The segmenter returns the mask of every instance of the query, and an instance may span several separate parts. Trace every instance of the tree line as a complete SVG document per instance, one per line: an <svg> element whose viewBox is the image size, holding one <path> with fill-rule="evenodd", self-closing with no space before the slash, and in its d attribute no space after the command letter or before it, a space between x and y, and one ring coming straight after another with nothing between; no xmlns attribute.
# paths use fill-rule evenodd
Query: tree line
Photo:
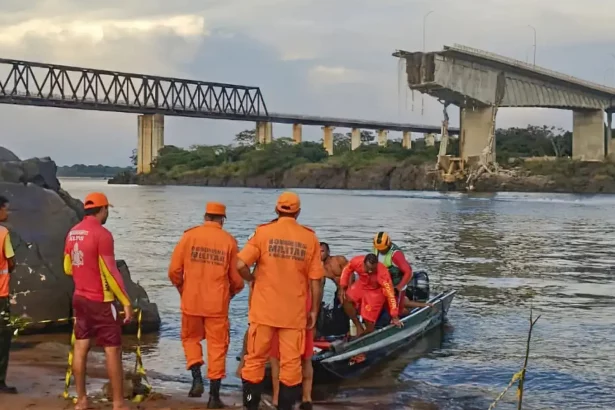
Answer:
<svg viewBox="0 0 615 410"><path fill-rule="evenodd" d="M297 144L290 138L277 138L268 144L261 145L256 142L255 130L245 130L236 135L232 144L226 145L194 145L186 149L170 145L163 147L153 165L154 172L177 175L188 172L195 172L214 169L225 174L257 175L271 171L287 169L301 164L312 163L332 162L348 166L359 167L370 163L408 160L418 163L434 162L439 148L439 142L434 146L426 146L424 138L412 140L412 148L408 150L402 147L401 139L389 139L386 147L378 146L373 132L361 131L362 146L356 150L351 151L351 133L333 133L334 156L329 157L321 142L304 142ZM562 129L544 126L528 126L524 128L497 129L496 134L496 150L498 163L505 164L512 158L523 158L541 156L568 157L572 152L572 133ZM449 142L448 155L459 155L458 138L454 138ZM136 150L130 160L136 164Z"/></svg>

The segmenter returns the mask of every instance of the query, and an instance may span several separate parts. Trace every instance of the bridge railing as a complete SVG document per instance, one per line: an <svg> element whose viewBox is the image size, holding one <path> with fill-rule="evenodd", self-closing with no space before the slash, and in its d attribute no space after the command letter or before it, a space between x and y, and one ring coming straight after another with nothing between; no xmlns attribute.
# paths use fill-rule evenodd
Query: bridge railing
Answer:
<svg viewBox="0 0 615 410"><path fill-rule="evenodd" d="M133 112L158 112L162 114L179 114L184 113L195 116L246 119L250 117L266 117L268 113L260 88L229 84L204 82L181 79L62 66L12 60L0 59L0 102L31 105L53 106L71 108L126 111Z"/></svg>

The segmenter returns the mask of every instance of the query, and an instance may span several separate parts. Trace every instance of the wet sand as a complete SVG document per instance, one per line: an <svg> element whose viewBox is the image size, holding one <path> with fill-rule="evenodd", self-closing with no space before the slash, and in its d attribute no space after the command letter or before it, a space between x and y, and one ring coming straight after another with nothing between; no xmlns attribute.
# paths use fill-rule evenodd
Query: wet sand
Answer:
<svg viewBox="0 0 615 410"><path fill-rule="evenodd" d="M0 410L26 409L49 410L61 410L74 408L72 402L61 397L64 387L65 374L67 365L68 346L58 343L39 343L35 346L21 347L12 350L7 381L18 389L19 395L0 395ZM154 393L145 401L139 404L129 403L132 409L160 409L187 410L206 409L207 393L201 399L190 399L182 396L182 392L171 394L162 394L156 390L154 385ZM102 353L94 351L90 355L88 363L88 395L101 395L102 387L107 380ZM222 399L230 409L241 409L241 398L238 392L222 392ZM112 409L111 404L103 402L92 402L91 409ZM74 385L70 391L74 394Z"/></svg>
<svg viewBox="0 0 615 410"><path fill-rule="evenodd" d="M66 410L74 408L72 402L61 397L63 391L69 346L60 343L45 342L35 344L19 345L11 351L8 379L9 384L16 387L20 391L18 395L0 395L0 410L26 409L49 410ZM194 410L206 409L207 393L200 399L189 399L184 391L176 390L171 392L153 387L153 394L145 401L139 404L129 403L131 409ZM349 397L332 400L315 401L314 408L319 410L334 409L339 410L362 409L377 409L392 408L385 397L380 396ZM101 395L102 387L107 380L102 352L92 351L88 363L88 392L90 396ZM222 399L230 409L242 409L240 391L222 391ZM406 406L397 403L393 409L415 409L430 410L439 408L428 403L415 402ZM91 402L91 409L112 409L111 404L107 402ZM265 395L260 409L272 409L269 396ZM74 385L69 392L74 395Z"/></svg>

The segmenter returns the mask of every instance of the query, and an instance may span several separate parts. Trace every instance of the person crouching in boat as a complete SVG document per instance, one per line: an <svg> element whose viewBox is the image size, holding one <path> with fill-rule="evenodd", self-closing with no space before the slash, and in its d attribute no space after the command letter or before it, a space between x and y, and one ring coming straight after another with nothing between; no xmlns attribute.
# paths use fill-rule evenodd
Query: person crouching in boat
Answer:
<svg viewBox="0 0 615 410"><path fill-rule="evenodd" d="M407 315L412 308L417 307L433 306L433 304L417 302L410 299L404 290L411 281L413 277L413 271L411 265L407 260L401 248L394 243L386 232L378 232L373 239L373 252L378 258L379 262L383 263L390 275L394 288L396 299L399 306L401 316Z"/></svg>
<svg viewBox="0 0 615 410"><path fill-rule="evenodd" d="M403 326L398 317L398 307L389 273L384 265L378 262L376 254L368 254L364 256L353 257L343 270L340 281L342 290L344 309L356 327L358 336L371 332L375 329L375 325L386 302L388 302L389 310L391 317L391 323L399 327ZM358 273L358 279L349 287L349 280L353 273ZM359 321L357 315L357 307L365 324L365 328Z"/></svg>

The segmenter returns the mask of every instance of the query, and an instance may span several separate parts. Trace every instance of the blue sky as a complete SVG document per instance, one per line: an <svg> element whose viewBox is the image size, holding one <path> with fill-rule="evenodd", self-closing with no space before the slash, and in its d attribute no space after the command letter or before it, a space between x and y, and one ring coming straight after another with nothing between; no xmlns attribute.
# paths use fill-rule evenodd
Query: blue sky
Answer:
<svg viewBox="0 0 615 410"><path fill-rule="evenodd" d="M590 80L615 86L615 40L612 23L615 19L615 2L607 0L515 0L434 0L430 1L408 0L108 0L1 0L0 5L0 55L4 57L189 78L260 86L270 111L393 121L440 124L441 106L425 96L425 112L421 113L421 97L399 89L397 60L390 55L395 49L422 50L423 17L432 10L425 24L427 50L437 50L445 44L459 43L524 60L532 58L533 32L529 24L537 29L537 64ZM135 115L0 105L1 143L22 157L50 156L60 164L84 163L127 164L132 149L136 146L137 119ZM176 118L166 118L164 143L187 147L193 144L229 143L237 132L254 126L250 123ZM530 109L500 110L497 126L541 124L572 128L571 114L565 111ZM304 127L305 140L319 140L322 133L318 127ZM274 136L291 136L291 126L275 125ZM451 120L456 123L459 116L451 110Z"/></svg>

